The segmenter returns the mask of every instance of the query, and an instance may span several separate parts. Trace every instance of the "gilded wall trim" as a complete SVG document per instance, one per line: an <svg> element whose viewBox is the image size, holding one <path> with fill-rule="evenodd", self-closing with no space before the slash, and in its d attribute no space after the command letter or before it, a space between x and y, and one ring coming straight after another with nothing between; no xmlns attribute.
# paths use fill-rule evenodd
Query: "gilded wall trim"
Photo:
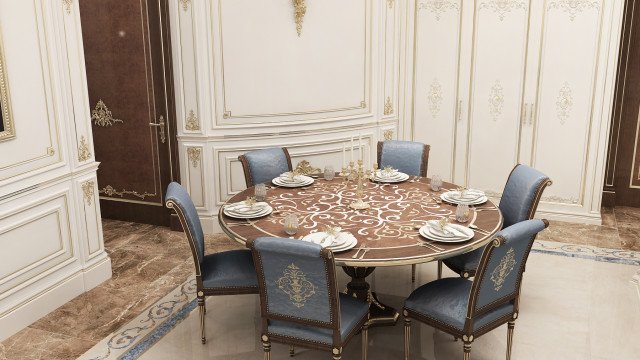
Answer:
<svg viewBox="0 0 640 360"><path fill-rule="evenodd" d="M91 119L94 121L94 125L100 126L102 127L111 126L115 123L123 123L123 121L119 119L114 118L111 112L101 98L97 103L92 113Z"/></svg>
<svg viewBox="0 0 640 360"><path fill-rule="evenodd" d="M82 186L83 196L88 206L91 206L94 196L95 182L91 180L82 183L81 188Z"/></svg>
<svg viewBox="0 0 640 360"><path fill-rule="evenodd" d="M180 0L180 4L182 5L183 11L187 11L191 3L191 0Z"/></svg>
<svg viewBox="0 0 640 360"><path fill-rule="evenodd" d="M131 191L124 189L118 192L112 185L108 185L99 191L99 193L109 196L118 196L122 198L127 195L134 196L142 200L150 196L154 196L157 194L146 193L148 192L140 193L136 191Z"/></svg>
<svg viewBox="0 0 640 360"><path fill-rule="evenodd" d="M64 8L67 13L67 14L71 14L72 4L73 6L73 0L63 0L63 4Z"/></svg>
<svg viewBox="0 0 640 360"><path fill-rule="evenodd" d="M201 153L201 149L199 148L189 147L191 148L187 148L187 152L189 160L194 168L198 167L198 166L200 162Z"/></svg>
<svg viewBox="0 0 640 360"><path fill-rule="evenodd" d="M185 126L186 130L193 131L199 131L200 129L200 125L199 118L198 118L193 110L190 110L185 122Z"/></svg>
<svg viewBox="0 0 640 360"><path fill-rule="evenodd" d="M392 140L394 132L393 130L385 130L383 134L384 141L385 140Z"/></svg>
<svg viewBox="0 0 640 360"><path fill-rule="evenodd" d="M481 3L479 7L481 9L488 9L496 13L501 21L510 13L514 10L523 10L526 12L529 10L525 1L515 0L492 0L490 1L486 1Z"/></svg>
<svg viewBox="0 0 640 360"><path fill-rule="evenodd" d="M391 9L393 8L395 4L395 0L387 0L388 8Z"/></svg>
<svg viewBox="0 0 640 360"><path fill-rule="evenodd" d="M393 113L393 105L392 101L390 97L387 97L384 107L384 115L392 115Z"/></svg>
<svg viewBox="0 0 640 360"><path fill-rule="evenodd" d="M429 0L419 4L418 8L419 10L424 9L434 14L437 21L441 20L441 15L449 11L454 10L459 13L459 3L446 0Z"/></svg>
<svg viewBox="0 0 640 360"><path fill-rule="evenodd" d="M306 0L292 0L292 3L294 7L294 15L295 19L296 29L298 36L301 36L302 28L303 21L306 14L307 7L306 6Z"/></svg>
<svg viewBox="0 0 640 360"><path fill-rule="evenodd" d="M599 1L585 0L559 0L557 1L551 1L548 6L548 9L559 9L568 15L570 20L573 21L575 20L576 16L582 13L588 9L594 9L599 12L600 8Z"/></svg>
<svg viewBox="0 0 640 360"><path fill-rule="evenodd" d="M488 99L489 107L489 112L494 121L497 121L498 118L502 113L504 105L504 97L503 88L500 81L496 80L490 91L489 100Z"/></svg>
<svg viewBox="0 0 640 360"><path fill-rule="evenodd" d="M564 125L567 120L570 116L573 104L573 100L572 91L568 83L569 82L565 82L561 88L560 88L556 103L557 116L561 124Z"/></svg>
<svg viewBox="0 0 640 360"><path fill-rule="evenodd" d="M8 85L7 71L5 65L3 45L2 39L2 35L0 32L0 117L2 120L2 131L0 131L0 141L11 139L15 137L15 133L14 122L12 117L13 115L11 109Z"/></svg>
<svg viewBox="0 0 640 360"><path fill-rule="evenodd" d="M90 159L92 155L89 149L89 147L84 136L81 136L80 143L78 147L78 162L82 162L86 161Z"/></svg>

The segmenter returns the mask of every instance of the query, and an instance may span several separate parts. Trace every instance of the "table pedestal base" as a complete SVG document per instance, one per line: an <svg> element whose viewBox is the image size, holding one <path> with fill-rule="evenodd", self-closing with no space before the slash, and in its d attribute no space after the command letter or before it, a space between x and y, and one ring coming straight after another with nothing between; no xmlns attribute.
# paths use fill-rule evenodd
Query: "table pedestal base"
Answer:
<svg viewBox="0 0 640 360"><path fill-rule="evenodd" d="M384 304L379 301L376 294L370 291L370 286L366 281L366 277L373 273L375 267L360 268L344 266L342 270L353 279L347 285L347 294L355 297L361 300L366 301L370 304L370 315L369 326L394 326L399 318L399 314L394 308Z"/></svg>

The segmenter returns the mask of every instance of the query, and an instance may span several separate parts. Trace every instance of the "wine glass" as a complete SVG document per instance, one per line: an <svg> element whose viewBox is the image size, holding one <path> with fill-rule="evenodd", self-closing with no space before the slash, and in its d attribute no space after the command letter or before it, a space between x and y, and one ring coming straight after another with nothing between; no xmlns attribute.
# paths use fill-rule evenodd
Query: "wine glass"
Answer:
<svg viewBox="0 0 640 360"><path fill-rule="evenodd" d="M294 214L288 214L284 219L284 230L287 234L291 236L296 234L298 230L299 224L298 217Z"/></svg>
<svg viewBox="0 0 640 360"><path fill-rule="evenodd" d="M258 183L260 184L255 185L255 190L254 188L256 201L261 202L265 201L266 199L267 191L266 184L262 183Z"/></svg>
<svg viewBox="0 0 640 360"><path fill-rule="evenodd" d="M433 191L440 191L441 188L443 184L442 178L438 175L437 174L433 175L430 182L430 186Z"/></svg>
<svg viewBox="0 0 640 360"><path fill-rule="evenodd" d="M328 165L324 167L324 176L325 180L332 181L335 175L335 171L333 167L334 166Z"/></svg>
<svg viewBox="0 0 640 360"><path fill-rule="evenodd" d="M465 204L458 204L457 206L455 215L458 222L463 223L467 222L469 219L470 214L470 210L469 205Z"/></svg>

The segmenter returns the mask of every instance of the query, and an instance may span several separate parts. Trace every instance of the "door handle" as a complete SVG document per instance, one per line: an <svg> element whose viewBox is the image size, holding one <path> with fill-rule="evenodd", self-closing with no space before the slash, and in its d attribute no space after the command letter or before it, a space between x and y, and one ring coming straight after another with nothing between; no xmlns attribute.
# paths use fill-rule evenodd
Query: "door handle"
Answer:
<svg viewBox="0 0 640 360"><path fill-rule="evenodd" d="M163 145L166 141L165 127L166 123L164 117L161 115L158 123L149 123L149 125L155 127L159 127L161 143L162 141Z"/></svg>

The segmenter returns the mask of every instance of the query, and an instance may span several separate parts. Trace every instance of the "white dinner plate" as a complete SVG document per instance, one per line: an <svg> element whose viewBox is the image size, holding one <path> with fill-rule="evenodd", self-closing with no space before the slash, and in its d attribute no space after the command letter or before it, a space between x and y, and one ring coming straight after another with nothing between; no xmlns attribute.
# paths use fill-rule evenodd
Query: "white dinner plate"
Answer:
<svg viewBox="0 0 640 360"><path fill-rule="evenodd" d="M443 201L454 204L478 205L482 204L488 201L488 197L486 195L478 198L472 201L464 201L457 198L451 196L449 191L445 193L441 194L440 197Z"/></svg>
<svg viewBox="0 0 640 360"><path fill-rule="evenodd" d="M453 226L459 231L467 235L464 237L444 237L440 236L433 232L431 226L427 225L420 228L419 233L424 237L431 240L442 242L456 243L461 242L465 242L473 238L474 234L473 230L464 226L456 224L449 224L449 226Z"/></svg>
<svg viewBox="0 0 640 360"><path fill-rule="evenodd" d="M334 252L346 251L356 246L357 244L357 240L351 233L345 232L341 232L337 238L330 244L326 244L325 238L327 237L325 232L315 232L317 233L312 233L306 236L301 240L317 244L319 244L323 247L326 247L330 249Z"/></svg>
<svg viewBox="0 0 640 360"><path fill-rule="evenodd" d="M409 179L409 175L399 172L396 175L388 177L379 176L377 172L372 180L376 182L387 183L397 183L405 181Z"/></svg>
<svg viewBox="0 0 640 360"><path fill-rule="evenodd" d="M266 205L260 212L252 213L246 213L236 212L225 207L223 211L225 215L229 216L230 217L242 219L248 219L259 218L270 214L273 210L272 206Z"/></svg>
<svg viewBox="0 0 640 360"><path fill-rule="evenodd" d="M306 176L299 176L300 181L296 181L292 182L287 178L278 177L273 179L272 182L273 184L278 186L291 188L302 187L310 185L314 183L314 179L310 177Z"/></svg>

